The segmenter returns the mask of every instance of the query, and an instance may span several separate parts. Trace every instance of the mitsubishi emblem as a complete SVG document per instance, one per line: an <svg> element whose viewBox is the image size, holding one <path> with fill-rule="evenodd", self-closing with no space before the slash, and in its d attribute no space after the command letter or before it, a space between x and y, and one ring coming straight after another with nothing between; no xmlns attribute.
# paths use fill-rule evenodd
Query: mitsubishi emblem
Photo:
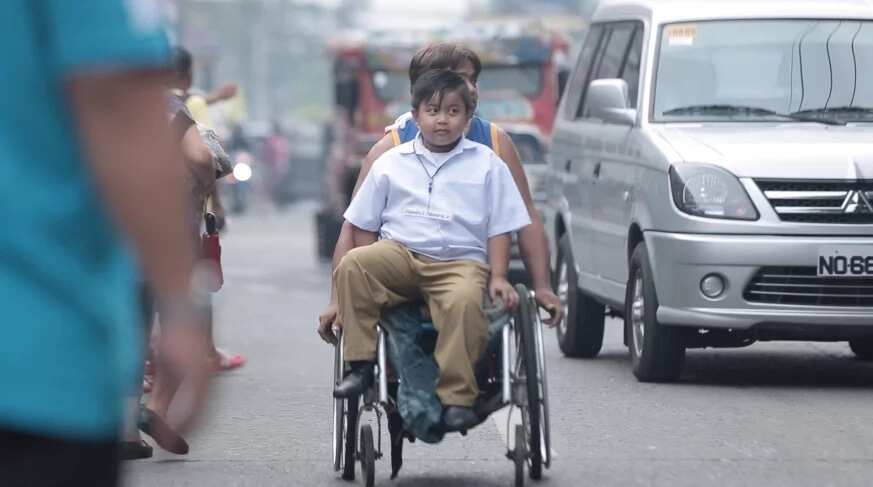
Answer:
<svg viewBox="0 0 873 487"><path fill-rule="evenodd" d="M848 192L846 199L843 204L842 208L844 214L868 214L873 213L873 203L871 203L870 193L859 190L853 190Z"/></svg>

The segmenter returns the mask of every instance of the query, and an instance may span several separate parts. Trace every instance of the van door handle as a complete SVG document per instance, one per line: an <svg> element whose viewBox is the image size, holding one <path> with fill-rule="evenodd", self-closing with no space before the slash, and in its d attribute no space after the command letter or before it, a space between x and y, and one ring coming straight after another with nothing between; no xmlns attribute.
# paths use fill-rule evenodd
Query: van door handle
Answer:
<svg viewBox="0 0 873 487"><path fill-rule="evenodd" d="M565 164L565 172L570 172L572 167L572 163L573 163L572 159L568 159Z"/></svg>
<svg viewBox="0 0 873 487"><path fill-rule="evenodd" d="M595 178L599 178L601 173L601 167L603 165L599 162L597 163L596 163L593 170L593 174Z"/></svg>

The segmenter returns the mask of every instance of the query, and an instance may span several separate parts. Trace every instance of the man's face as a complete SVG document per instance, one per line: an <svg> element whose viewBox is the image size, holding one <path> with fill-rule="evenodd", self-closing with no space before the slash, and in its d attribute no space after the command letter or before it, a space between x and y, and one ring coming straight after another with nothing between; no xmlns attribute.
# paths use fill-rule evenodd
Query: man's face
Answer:
<svg viewBox="0 0 873 487"><path fill-rule="evenodd" d="M466 59L463 63L452 71L463 78L467 83L473 99L474 105L478 105L478 87L477 85L478 81L475 77L476 75L476 71L473 63Z"/></svg>
<svg viewBox="0 0 873 487"><path fill-rule="evenodd" d="M461 95L457 90L445 92L440 100L439 94L435 94L430 100L422 102L418 108L412 111L422 136L429 149L433 151L450 150L458 140L462 137L470 117Z"/></svg>

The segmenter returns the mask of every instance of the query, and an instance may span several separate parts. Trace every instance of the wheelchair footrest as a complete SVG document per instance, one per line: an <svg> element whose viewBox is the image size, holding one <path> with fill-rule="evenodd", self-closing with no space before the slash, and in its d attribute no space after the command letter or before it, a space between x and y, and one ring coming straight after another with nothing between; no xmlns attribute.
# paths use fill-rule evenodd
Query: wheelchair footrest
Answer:
<svg viewBox="0 0 873 487"><path fill-rule="evenodd" d="M504 407L504 403L500 394L495 394L485 400L477 403L474 408L475 412L479 417L481 422L483 422L493 413Z"/></svg>

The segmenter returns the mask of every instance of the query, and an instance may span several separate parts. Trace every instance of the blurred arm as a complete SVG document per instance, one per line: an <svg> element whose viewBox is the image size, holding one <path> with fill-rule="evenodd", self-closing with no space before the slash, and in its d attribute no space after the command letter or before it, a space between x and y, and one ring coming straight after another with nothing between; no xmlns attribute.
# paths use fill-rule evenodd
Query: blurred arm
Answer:
<svg viewBox="0 0 873 487"><path fill-rule="evenodd" d="M146 276L160 297L188 296L191 276L194 264L194 250L191 243L188 203L185 194L182 155L178 150L166 117L163 76L156 73L128 73L77 75L68 80L67 89L71 105L96 183L115 219L138 251Z"/></svg>
<svg viewBox="0 0 873 487"><path fill-rule="evenodd" d="M204 98L207 104L211 105L218 102L232 98L238 93L238 86L234 83L228 83L208 93Z"/></svg>
<svg viewBox="0 0 873 487"><path fill-rule="evenodd" d="M214 187L215 181L215 169L211 153L208 147L203 140L196 125L192 124L186 130L183 137L181 147L183 157L188 163L189 170L192 174L203 187L210 188L210 193Z"/></svg>

